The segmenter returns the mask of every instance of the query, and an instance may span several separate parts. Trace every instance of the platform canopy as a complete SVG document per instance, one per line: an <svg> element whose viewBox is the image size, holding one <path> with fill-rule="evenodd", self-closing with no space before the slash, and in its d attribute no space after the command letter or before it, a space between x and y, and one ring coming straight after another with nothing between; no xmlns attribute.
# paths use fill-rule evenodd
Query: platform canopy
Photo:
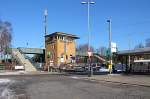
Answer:
<svg viewBox="0 0 150 99"><path fill-rule="evenodd" d="M117 52L118 55L122 55L135 54L150 54L150 47L145 47L147 48L140 48L132 50L126 50Z"/></svg>

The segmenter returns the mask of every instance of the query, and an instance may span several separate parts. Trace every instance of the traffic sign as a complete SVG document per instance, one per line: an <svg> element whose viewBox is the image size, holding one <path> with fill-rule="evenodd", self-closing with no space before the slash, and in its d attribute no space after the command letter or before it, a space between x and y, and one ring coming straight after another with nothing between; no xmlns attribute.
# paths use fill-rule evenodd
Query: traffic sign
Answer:
<svg viewBox="0 0 150 99"><path fill-rule="evenodd" d="M87 52L89 57L92 56L92 52L89 51Z"/></svg>

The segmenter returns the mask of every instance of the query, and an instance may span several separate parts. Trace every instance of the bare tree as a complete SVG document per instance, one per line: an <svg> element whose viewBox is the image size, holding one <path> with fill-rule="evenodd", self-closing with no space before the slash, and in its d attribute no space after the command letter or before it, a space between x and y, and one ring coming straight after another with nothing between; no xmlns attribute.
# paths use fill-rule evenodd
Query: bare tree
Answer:
<svg viewBox="0 0 150 99"><path fill-rule="evenodd" d="M144 45L142 43L138 43L140 44L136 45L134 49L143 48L144 48Z"/></svg>
<svg viewBox="0 0 150 99"><path fill-rule="evenodd" d="M2 58L2 55L6 55L8 51L8 49L11 45L12 37L12 27L11 23L6 21L1 21L0 19L0 53Z"/></svg>
<svg viewBox="0 0 150 99"><path fill-rule="evenodd" d="M107 48L103 46L101 47L99 47L96 51L97 53L103 56L107 56L106 55Z"/></svg>
<svg viewBox="0 0 150 99"><path fill-rule="evenodd" d="M150 38L149 38L145 40L145 47L150 47Z"/></svg>
<svg viewBox="0 0 150 99"><path fill-rule="evenodd" d="M88 44L82 44L78 46L76 50L78 51L76 52L85 52L85 54L88 50ZM94 51L94 47L90 46L91 51L93 52Z"/></svg>

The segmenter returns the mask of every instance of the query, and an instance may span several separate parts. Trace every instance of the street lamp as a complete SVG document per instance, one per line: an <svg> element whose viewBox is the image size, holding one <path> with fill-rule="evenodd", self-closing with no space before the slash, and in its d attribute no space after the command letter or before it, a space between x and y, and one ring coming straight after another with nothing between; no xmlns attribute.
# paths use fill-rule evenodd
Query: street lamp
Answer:
<svg viewBox="0 0 150 99"><path fill-rule="evenodd" d="M81 4L87 4L87 15L88 19L87 17L87 22L88 26L87 24L88 32L88 47L89 61L89 73L90 71L89 78L92 74L92 68L90 64L91 62L90 56L91 54L90 41L91 34L90 25L90 6L91 4L95 4L96 3L89 0L86 2L81 2Z"/></svg>
<svg viewBox="0 0 150 99"><path fill-rule="evenodd" d="M112 72L112 54L111 50L112 46L111 48L112 37L111 24L111 19L107 20L107 21L109 25L109 55L110 53L109 58L109 69L111 75Z"/></svg>
<svg viewBox="0 0 150 99"><path fill-rule="evenodd" d="M90 6L91 4L95 4L96 3L88 0L87 2L81 2L81 4L87 4L87 18L88 16L87 20L88 26L87 25L88 29L88 51L91 51L90 46L90 39L91 35L90 24Z"/></svg>

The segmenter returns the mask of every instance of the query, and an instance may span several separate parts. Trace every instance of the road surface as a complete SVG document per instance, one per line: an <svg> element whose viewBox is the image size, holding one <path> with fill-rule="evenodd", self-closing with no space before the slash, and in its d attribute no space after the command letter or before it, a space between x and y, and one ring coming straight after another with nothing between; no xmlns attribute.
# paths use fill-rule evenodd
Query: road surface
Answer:
<svg viewBox="0 0 150 99"><path fill-rule="evenodd" d="M1 98L0 99L150 99L150 93L149 95L150 89L149 87L148 87L124 85L114 84L102 82L90 81L80 79L76 76L53 75L52 75L24 75L19 76L0 76L0 94Z"/></svg>

